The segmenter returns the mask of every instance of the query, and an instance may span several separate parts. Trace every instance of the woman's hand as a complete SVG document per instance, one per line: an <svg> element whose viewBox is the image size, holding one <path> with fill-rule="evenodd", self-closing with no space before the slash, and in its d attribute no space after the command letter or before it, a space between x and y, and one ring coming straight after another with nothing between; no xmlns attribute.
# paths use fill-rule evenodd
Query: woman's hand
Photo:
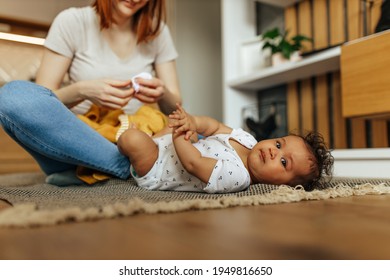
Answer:
<svg viewBox="0 0 390 280"><path fill-rule="evenodd" d="M173 133L178 134L185 134L185 139L188 140L197 132L197 126L194 117L186 112L179 104L176 104L177 108L177 110L173 111L169 116L169 127L173 128Z"/></svg>
<svg viewBox="0 0 390 280"><path fill-rule="evenodd" d="M136 78L136 80L139 85L139 89L136 93L135 91L134 97L145 103L156 103L161 99L162 99L166 91L167 91L163 82L163 81L158 78L154 77L150 79L138 78Z"/></svg>
<svg viewBox="0 0 390 280"><path fill-rule="evenodd" d="M112 109L119 109L126 105L131 99L134 95L134 90L131 86L131 80L124 81L116 80L104 79L99 80L95 80L83 81L78 82L78 88L79 96L83 99L89 100L95 104L100 107L104 107Z"/></svg>
<svg viewBox="0 0 390 280"><path fill-rule="evenodd" d="M105 79L84 81L77 82L61 88L62 81L72 62L72 59L59 54L45 48L41 65L37 72L36 83L51 89L64 104L69 107L72 107L84 100L89 100L99 106L115 109L121 108L127 104L134 95L134 89L131 88L131 80L125 81Z"/></svg>

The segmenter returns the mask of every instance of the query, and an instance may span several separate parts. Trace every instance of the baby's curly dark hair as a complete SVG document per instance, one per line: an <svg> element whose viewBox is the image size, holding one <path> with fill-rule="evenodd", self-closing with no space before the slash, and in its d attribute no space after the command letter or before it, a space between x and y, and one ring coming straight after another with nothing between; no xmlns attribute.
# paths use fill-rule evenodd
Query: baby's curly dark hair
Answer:
<svg viewBox="0 0 390 280"><path fill-rule="evenodd" d="M315 189L315 188L322 189L324 188L323 180L325 175L330 179L332 175L333 170L334 158L331 154L330 150L327 146L322 135L318 132L312 131L304 135L300 135L292 133L289 135L294 135L299 137L303 139L309 150L313 156L313 165L310 174L304 177L301 177L299 183L303 186L306 191L311 191Z"/></svg>

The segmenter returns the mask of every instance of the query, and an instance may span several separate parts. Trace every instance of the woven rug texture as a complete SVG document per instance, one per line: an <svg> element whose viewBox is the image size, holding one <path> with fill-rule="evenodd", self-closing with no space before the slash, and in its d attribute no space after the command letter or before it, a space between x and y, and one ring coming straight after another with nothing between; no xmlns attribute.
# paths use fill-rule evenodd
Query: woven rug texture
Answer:
<svg viewBox="0 0 390 280"><path fill-rule="evenodd" d="M350 196L355 195L384 194L390 193L390 180L370 179L335 178L328 183L326 189L306 192L300 187L292 188L288 186L282 186L262 184L256 184L242 192L226 194L216 194L164 191L151 191L138 187L133 180L125 180L113 179L90 186L75 186L59 187L44 183L43 175L31 173L32 174L16 174L0 176L0 198L14 205L0 212L0 226L23 227L49 225L67 222L73 222L132 215L142 213L166 213L191 210L227 208L227 207L296 202L304 200L316 200Z"/></svg>

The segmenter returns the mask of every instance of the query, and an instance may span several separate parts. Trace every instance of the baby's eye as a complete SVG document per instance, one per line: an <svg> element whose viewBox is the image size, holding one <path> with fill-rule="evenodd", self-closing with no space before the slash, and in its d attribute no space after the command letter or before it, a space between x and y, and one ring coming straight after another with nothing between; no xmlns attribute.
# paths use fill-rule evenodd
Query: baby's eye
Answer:
<svg viewBox="0 0 390 280"><path fill-rule="evenodd" d="M288 166L287 165L287 160L283 158L281 158L281 162L284 167Z"/></svg>
<svg viewBox="0 0 390 280"><path fill-rule="evenodd" d="M276 141L276 146L279 150L281 147L281 145L279 141Z"/></svg>

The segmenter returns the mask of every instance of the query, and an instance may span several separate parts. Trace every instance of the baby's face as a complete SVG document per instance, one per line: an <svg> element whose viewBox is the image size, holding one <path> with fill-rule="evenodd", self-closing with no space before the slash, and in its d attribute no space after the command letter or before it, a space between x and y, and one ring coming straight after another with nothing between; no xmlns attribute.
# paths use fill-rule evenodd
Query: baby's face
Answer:
<svg viewBox="0 0 390 280"><path fill-rule="evenodd" d="M264 140L257 143L251 151L247 161L250 174L253 182L272 184L289 184L299 176L310 174L310 167L313 163L313 157L309 151L304 141L300 137L294 136L286 136L286 137Z"/></svg>

